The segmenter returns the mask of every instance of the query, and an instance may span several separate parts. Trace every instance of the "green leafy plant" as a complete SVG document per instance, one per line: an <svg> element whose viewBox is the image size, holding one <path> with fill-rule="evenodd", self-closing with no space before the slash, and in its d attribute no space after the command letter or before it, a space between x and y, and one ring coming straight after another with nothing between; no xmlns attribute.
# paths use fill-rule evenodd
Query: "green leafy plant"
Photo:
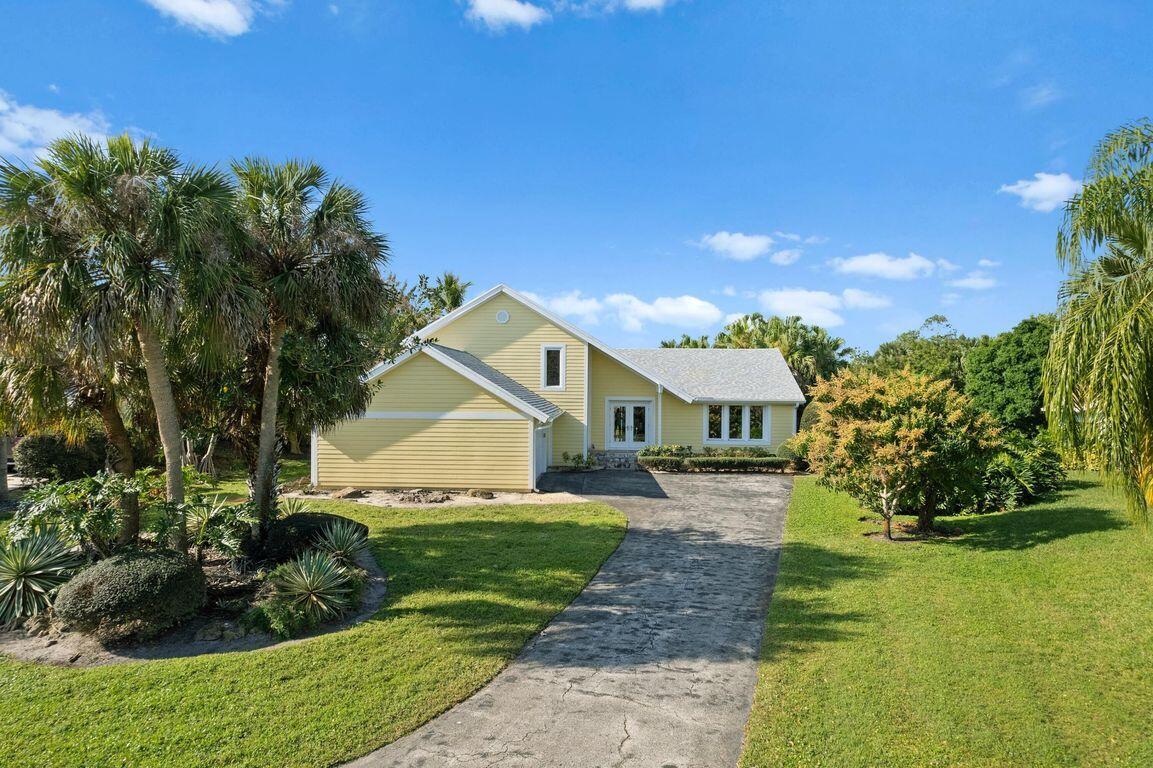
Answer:
<svg viewBox="0 0 1153 768"><path fill-rule="evenodd" d="M562 455L562 461L566 467L574 469L592 469L597 467L598 463L594 455L581 453L571 454L565 451Z"/></svg>
<svg viewBox="0 0 1153 768"><path fill-rule="evenodd" d="M276 568L269 577L276 590L276 596L311 621L319 623L339 616L352 607L356 588L354 576L327 552L307 551L298 558Z"/></svg>
<svg viewBox="0 0 1153 768"><path fill-rule="evenodd" d="M694 471L782 471L791 465L791 460L773 456L696 456L684 460L684 465L687 470Z"/></svg>
<svg viewBox="0 0 1153 768"><path fill-rule="evenodd" d="M232 559L242 556L242 546L251 526L258 520L252 503L228 504L225 496L217 495L209 498L198 496L184 506L189 544L194 548L198 561L203 561L204 552L211 548Z"/></svg>
<svg viewBox="0 0 1153 768"><path fill-rule="evenodd" d="M670 472L679 472L684 470L684 458L677 456L638 456L637 463L641 468L648 470Z"/></svg>
<svg viewBox="0 0 1153 768"><path fill-rule="evenodd" d="M645 446L637 451L638 458L649 457L678 457L685 458L692 455L692 446L676 444L659 445Z"/></svg>
<svg viewBox="0 0 1153 768"><path fill-rule="evenodd" d="M84 560L52 531L39 531L29 537L0 545L0 625L8 627L20 619L37 614L49 606L54 592Z"/></svg>
<svg viewBox="0 0 1153 768"><path fill-rule="evenodd" d="M310 513L312 509L310 505L302 499L297 497L280 497L277 502L276 509L276 515L277 519L293 515Z"/></svg>
<svg viewBox="0 0 1153 768"><path fill-rule="evenodd" d="M359 556L368 551L369 545L367 537L361 525L350 520L335 520L330 522L320 531L315 540L316 548L330 555L341 565L347 568L356 567L356 561Z"/></svg>
<svg viewBox="0 0 1153 768"><path fill-rule="evenodd" d="M24 436L14 446L13 457L19 472L24 476L41 480L75 480L100 471L104 463L104 444L101 436L94 436L82 443L70 443L64 436L53 434L40 434Z"/></svg>

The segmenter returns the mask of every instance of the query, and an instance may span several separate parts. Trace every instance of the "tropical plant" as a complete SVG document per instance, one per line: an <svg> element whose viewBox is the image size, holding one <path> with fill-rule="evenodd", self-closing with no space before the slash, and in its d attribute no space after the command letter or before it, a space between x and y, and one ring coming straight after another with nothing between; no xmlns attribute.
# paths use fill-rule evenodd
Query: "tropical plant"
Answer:
<svg viewBox="0 0 1153 768"><path fill-rule="evenodd" d="M1043 368L1054 326L1053 315L1038 315L1026 319L1010 330L995 337L982 339L969 351L965 363L965 392L1003 428L1033 435L1045 425L1042 383Z"/></svg>
<svg viewBox="0 0 1153 768"><path fill-rule="evenodd" d="M14 449L14 459L23 476L37 480L75 480L100 471L105 464L104 445L98 440L88 439L72 442L60 434L27 434L19 440Z"/></svg>
<svg viewBox="0 0 1153 768"><path fill-rule="evenodd" d="M249 353L250 361L261 374L262 388L259 410L259 436L252 492L259 512L258 537L263 537L274 504L279 400L281 380L281 356L288 331L314 322L318 318L367 330L374 327L387 296L379 270L387 262L388 248L384 237L374 231L367 217L367 202L360 192L336 181L332 183L319 165L292 161L277 165L252 158L232 164L238 183L234 206L242 235L240 239L243 258L252 273L265 308L265 320Z"/></svg>
<svg viewBox="0 0 1153 768"><path fill-rule="evenodd" d="M368 551L369 545L367 537L362 527L353 521L343 520L336 520L327 524L317 536L314 543L317 549L330 555L342 566L348 568L358 567L357 562L358 558Z"/></svg>
<svg viewBox="0 0 1153 768"><path fill-rule="evenodd" d="M354 576L327 552L309 550L295 559L276 568L270 575L270 581L275 587L277 596L312 621L319 622L338 617L352 607L352 600L356 587Z"/></svg>
<svg viewBox="0 0 1153 768"><path fill-rule="evenodd" d="M232 504L222 495L207 497L198 495L186 504L185 518L188 531L188 540L195 552L198 563L203 561L205 551L211 548L231 559L239 558L242 554L242 545L256 519L252 503Z"/></svg>
<svg viewBox="0 0 1153 768"><path fill-rule="evenodd" d="M1071 272L1060 290L1057 320L1044 373L1045 407L1051 428L1063 448L1100 466L1125 492L1132 517L1147 524L1149 504L1153 504L1153 350L1153 190L1153 122L1145 121L1123 127L1107 135L1096 149L1086 172L1083 189L1067 202L1057 242L1057 257Z"/></svg>
<svg viewBox="0 0 1153 768"><path fill-rule="evenodd" d="M920 329L901 333L896 339L881 344L874 353L858 356L856 363L881 376L886 376L905 369L937 379L945 380L963 392L965 388L965 362L968 352L976 344L977 340L958 333L943 315L933 315L925 320Z"/></svg>
<svg viewBox="0 0 1153 768"><path fill-rule="evenodd" d="M306 514L312 511L311 506L304 500L298 497L282 497L277 499L277 517L286 517L294 515Z"/></svg>
<svg viewBox="0 0 1153 768"><path fill-rule="evenodd" d="M0 626L10 626L20 619L37 614L49 606L55 589L65 582L74 570L84 561L51 531L45 530L23 539L0 544Z"/></svg>
<svg viewBox="0 0 1153 768"><path fill-rule="evenodd" d="M863 370L849 370L816 384L809 409L815 414L812 426L797 437L798 448L826 486L846 492L882 517L884 536L892 538L891 519L896 514L917 514L919 529L928 530L940 512L958 512L973 506L981 491L982 470L997 446L997 431L990 419L946 381L902 370L885 378Z"/></svg>
<svg viewBox="0 0 1153 768"><path fill-rule="evenodd" d="M447 271L439 277L429 290L429 302L432 313L438 316L451 312L463 305L468 289L472 286L472 282L462 281L458 275Z"/></svg>

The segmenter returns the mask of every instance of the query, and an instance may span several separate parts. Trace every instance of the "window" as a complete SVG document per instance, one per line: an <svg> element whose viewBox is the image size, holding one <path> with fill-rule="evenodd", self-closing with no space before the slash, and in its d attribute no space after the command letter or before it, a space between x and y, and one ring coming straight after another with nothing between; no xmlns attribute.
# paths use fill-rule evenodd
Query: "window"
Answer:
<svg viewBox="0 0 1153 768"><path fill-rule="evenodd" d="M563 389L565 385L565 348L562 344L553 346L541 346L541 388L546 389Z"/></svg>
<svg viewBox="0 0 1153 768"><path fill-rule="evenodd" d="M771 431L768 425L769 414L764 405L729 404L709 404L705 411L705 442L725 444L766 444L770 438Z"/></svg>

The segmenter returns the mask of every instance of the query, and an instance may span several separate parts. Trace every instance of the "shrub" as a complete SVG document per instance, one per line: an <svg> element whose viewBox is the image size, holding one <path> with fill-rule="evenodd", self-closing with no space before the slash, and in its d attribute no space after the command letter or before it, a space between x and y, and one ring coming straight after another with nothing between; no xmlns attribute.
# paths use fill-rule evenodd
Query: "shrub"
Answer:
<svg viewBox="0 0 1153 768"><path fill-rule="evenodd" d="M313 543L321 532L328 524L339 521L345 521L354 526L367 538L368 532L367 526L340 516L324 513L309 512L289 515L272 522L268 527L265 541L262 547L249 540L245 545L246 553L256 559L261 559L273 563L284 563L299 556L312 547Z"/></svg>
<svg viewBox="0 0 1153 768"><path fill-rule="evenodd" d="M671 472L680 472L684 470L684 458L677 456L639 456L636 463L642 468L648 470Z"/></svg>
<svg viewBox="0 0 1153 768"><path fill-rule="evenodd" d="M129 550L101 561L81 572L61 588L54 606L57 616L67 623L104 641L119 641L152 637L174 626L193 615L205 603L206 591L205 578L199 567L183 553L170 550Z"/></svg>
<svg viewBox="0 0 1153 768"><path fill-rule="evenodd" d="M294 636L318 626L321 622L337 618L357 604L363 579L361 572L341 566L335 558L326 552L308 551L296 559L281 565L270 574L269 581L271 592L256 604L242 619L242 624L285 638Z"/></svg>
<svg viewBox="0 0 1153 768"><path fill-rule="evenodd" d="M305 514L311 512L311 506L301 498L295 497L281 497L277 499L276 509L277 517L286 517L296 515Z"/></svg>
<svg viewBox="0 0 1153 768"><path fill-rule="evenodd" d="M755 446L715 447L707 446L701 450L700 456L733 457L749 458L770 457L775 455L771 449L763 447Z"/></svg>
<svg viewBox="0 0 1153 768"><path fill-rule="evenodd" d="M211 548L232 559L241 557L244 539L249 535L250 527L258 520L253 503L228 504L224 496L219 495L209 498L198 496L184 506L189 544L195 549L198 561L202 561L205 550Z"/></svg>
<svg viewBox="0 0 1153 768"><path fill-rule="evenodd" d="M788 459L792 464L793 469L800 471L805 471L808 467L808 463L801 442L794 437L780 444L777 449L777 453L781 458Z"/></svg>
<svg viewBox="0 0 1153 768"><path fill-rule="evenodd" d="M982 502L978 506L979 511L1011 510L1049 495L1058 490L1065 479L1065 472L1060 455L1047 433L1041 433L1031 441L1019 438L1007 440L1005 450L990 461L983 475L983 489Z"/></svg>
<svg viewBox="0 0 1153 768"><path fill-rule="evenodd" d="M637 457L675 457L686 458L692 454L692 446L676 444L646 446L637 451Z"/></svg>
<svg viewBox="0 0 1153 768"><path fill-rule="evenodd" d="M51 531L41 531L24 539L7 543L0 543L0 626L9 626L22 618L38 614L49 605L53 593L84 560Z"/></svg>
<svg viewBox="0 0 1153 768"><path fill-rule="evenodd" d="M13 456L19 475L40 480L74 480L94 474L104 468L104 445L101 438L93 438L82 444L70 444L63 436L50 434L24 436L13 447Z"/></svg>
<svg viewBox="0 0 1153 768"><path fill-rule="evenodd" d="M341 565L348 568L356 567L356 561L359 556L368 551L369 546L365 526L350 520L335 520L325 525L315 539L315 545L317 549L330 555Z"/></svg>
<svg viewBox="0 0 1153 768"><path fill-rule="evenodd" d="M690 471L738 471L747 472L782 471L790 465L790 460L784 458L772 456L746 457L732 456L696 456L684 460L684 467Z"/></svg>
<svg viewBox="0 0 1153 768"><path fill-rule="evenodd" d="M567 451L562 454L562 461L565 466L574 469L593 469L597 467L597 461L594 455L578 453L570 455Z"/></svg>

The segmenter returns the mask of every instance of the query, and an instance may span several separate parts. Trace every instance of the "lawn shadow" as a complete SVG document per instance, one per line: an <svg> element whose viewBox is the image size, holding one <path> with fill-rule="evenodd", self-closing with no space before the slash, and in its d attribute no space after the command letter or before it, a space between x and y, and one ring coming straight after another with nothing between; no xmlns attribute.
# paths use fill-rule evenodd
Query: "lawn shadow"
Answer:
<svg viewBox="0 0 1153 768"><path fill-rule="evenodd" d="M1089 505L1075 501L1075 495L1066 491L1099 487L1096 483L1073 480L1066 484L1066 490L1057 495L1053 501L1024 507L1011 511L954 519L949 523L961 530L962 536L942 541L943 546L958 546L988 551L1023 550L1079 535L1123 529L1128 524L1109 507Z"/></svg>
<svg viewBox="0 0 1153 768"><path fill-rule="evenodd" d="M537 484L542 492L567 492L584 496L591 495L633 497L652 499L668 499L668 494L653 475L647 472L603 469L591 472L550 472L542 475Z"/></svg>

